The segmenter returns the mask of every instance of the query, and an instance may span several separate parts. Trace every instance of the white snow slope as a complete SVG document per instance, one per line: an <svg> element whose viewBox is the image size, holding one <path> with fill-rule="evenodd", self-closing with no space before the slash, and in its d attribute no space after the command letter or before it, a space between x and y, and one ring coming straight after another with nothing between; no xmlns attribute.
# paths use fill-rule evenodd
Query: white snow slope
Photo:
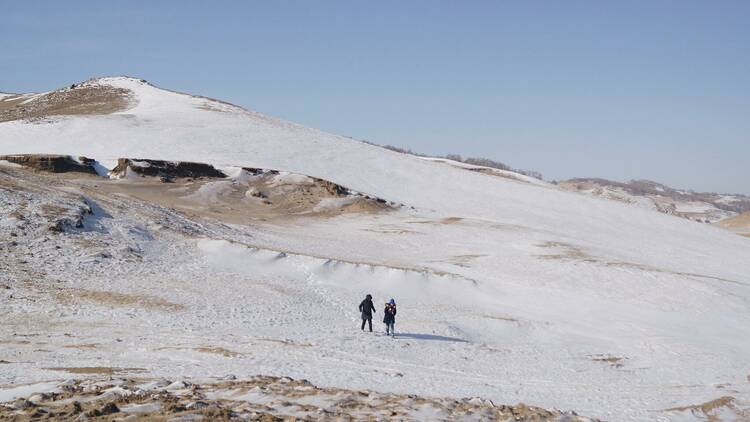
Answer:
<svg viewBox="0 0 750 422"><path fill-rule="evenodd" d="M266 373L308 378L316 384L444 396L479 395L502 403L519 402L568 409L610 420L651 420L671 417L667 409L700 404L728 394L738 406L750 406L750 240L720 229L602 199L566 192L551 186L497 177L382 149L203 98L165 91L131 78L119 77L89 81L133 90L138 101L129 110L111 115L60 117L35 122L16 121L0 123L0 154L43 153L82 155L104 162L121 157L207 162L219 166L250 166L277 169L327 179L355 190L408 206L386 215L345 216L284 226L236 227L256 247L297 252L280 260L273 252L255 252L210 234L170 249L152 265L184 270L184 277L166 286L143 285L149 278L127 277L116 288L163 292L191 309L202 309L137 325L139 352L129 355L121 351L89 356L118 366L143 367L157 375L214 376L223 371L247 374ZM397 329L405 335L396 341L359 334L357 304L368 291L377 298L376 328L383 301L394 296L400 304ZM180 347L209 339L253 355L253 359L209 359L199 353L152 351L168 337L156 329L185 331ZM0 382L19 383L45 380L51 375L38 367L0 366ZM265 294L243 291L243 283L249 279L273 282L277 291ZM304 347L292 351L256 341L260 336L280 338ZM71 354L53 366L85 365L86 354ZM67 315L67 320L121 318L113 314Z"/></svg>

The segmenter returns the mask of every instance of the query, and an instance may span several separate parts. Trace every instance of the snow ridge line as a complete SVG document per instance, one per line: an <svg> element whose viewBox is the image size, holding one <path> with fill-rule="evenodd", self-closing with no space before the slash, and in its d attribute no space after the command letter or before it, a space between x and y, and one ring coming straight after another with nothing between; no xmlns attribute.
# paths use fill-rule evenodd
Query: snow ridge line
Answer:
<svg viewBox="0 0 750 422"><path fill-rule="evenodd" d="M278 258L282 259L290 255L298 257L312 258L324 261L323 265L327 267L335 266L341 264L360 266L364 266L373 270L377 268L402 271L406 273L418 274L424 277L432 276L449 278L471 283L475 287L480 286L477 280L454 273L422 267L411 268L402 266L381 264L369 262L356 261L313 254L305 254L288 250L264 247L236 240L223 238L206 238L205 240L223 241L248 248L253 252L262 251L276 253Z"/></svg>

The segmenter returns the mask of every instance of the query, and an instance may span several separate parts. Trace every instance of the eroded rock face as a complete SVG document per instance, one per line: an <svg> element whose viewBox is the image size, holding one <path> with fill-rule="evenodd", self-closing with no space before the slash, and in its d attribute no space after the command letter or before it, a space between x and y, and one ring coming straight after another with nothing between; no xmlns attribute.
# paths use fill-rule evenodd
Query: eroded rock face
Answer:
<svg viewBox="0 0 750 422"><path fill-rule="evenodd" d="M119 158L116 166L111 172L112 177L127 177L134 174L138 176L160 177L165 179L180 178L226 178L226 175L209 164L190 162L179 162L145 159L141 159Z"/></svg>
<svg viewBox="0 0 750 422"><path fill-rule="evenodd" d="M322 179L316 178L312 178L315 182L318 185L328 192L330 194L334 196L346 196L351 193L349 189L335 183Z"/></svg>
<svg viewBox="0 0 750 422"><path fill-rule="evenodd" d="M76 160L70 156L64 155L30 154L24 154L20 155L8 155L0 156L0 160L6 161L41 171L57 173L74 172L93 174L97 174L94 167L95 160L84 157L80 157Z"/></svg>

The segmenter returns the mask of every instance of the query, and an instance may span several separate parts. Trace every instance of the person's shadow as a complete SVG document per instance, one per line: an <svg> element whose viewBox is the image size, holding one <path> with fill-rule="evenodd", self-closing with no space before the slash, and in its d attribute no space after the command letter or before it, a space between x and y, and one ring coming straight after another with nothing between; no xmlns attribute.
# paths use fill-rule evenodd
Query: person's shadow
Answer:
<svg viewBox="0 0 750 422"><path fill-rule="evenodd" d="M408 333L404 333L396 332L396 337L401 338L409 338L419 340L444 341L451 342L455 342L468 343L468 341L460 338L451 337L436 335L428 334Z"/></svg>

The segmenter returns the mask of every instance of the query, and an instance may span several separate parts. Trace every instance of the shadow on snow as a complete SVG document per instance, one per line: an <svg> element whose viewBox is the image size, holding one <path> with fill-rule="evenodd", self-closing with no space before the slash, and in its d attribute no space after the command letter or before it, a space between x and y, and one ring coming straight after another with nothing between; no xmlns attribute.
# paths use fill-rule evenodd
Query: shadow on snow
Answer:
<svg viewBox="0 0 750 422"><path fill-rule="evenodd" d="M455 342L468 343L468 341L460 338L451 337L436 335L429 334L407 333L403 333L396 331L396 338L409 338L419 340L444 341L451 342Z"/></svg>

